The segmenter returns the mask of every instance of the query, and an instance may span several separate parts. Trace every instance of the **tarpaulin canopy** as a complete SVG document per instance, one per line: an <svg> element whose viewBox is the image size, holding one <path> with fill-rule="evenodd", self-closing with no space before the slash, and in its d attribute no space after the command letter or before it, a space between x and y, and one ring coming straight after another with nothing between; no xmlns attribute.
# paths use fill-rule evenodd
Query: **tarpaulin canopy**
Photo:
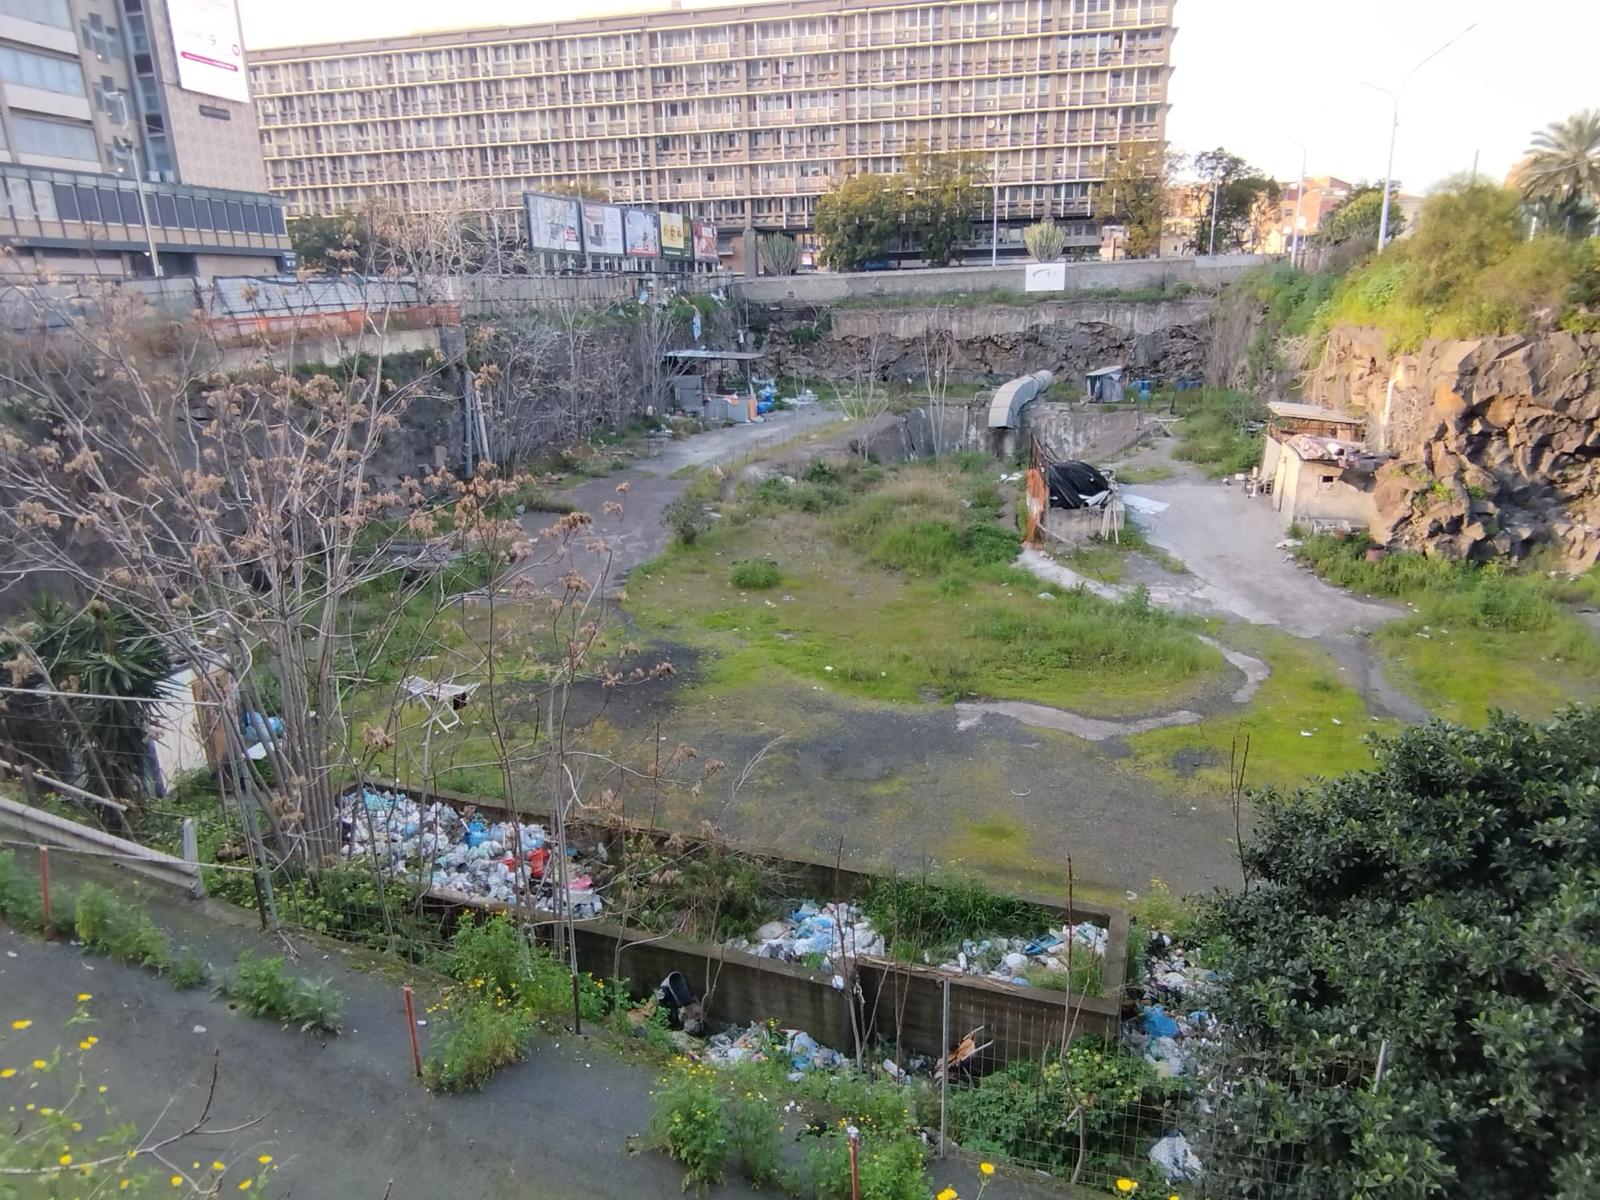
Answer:
<svg viewBox="0 0 1600 1200"><path fill-rule="evenodd" d="M1100 501L1111 492L1111 484L1096 468L1082 461L1066 461L1048 466L1046 472L1049 494L1049 504L1053 507L1072 509L1084 508Z"/></svg>

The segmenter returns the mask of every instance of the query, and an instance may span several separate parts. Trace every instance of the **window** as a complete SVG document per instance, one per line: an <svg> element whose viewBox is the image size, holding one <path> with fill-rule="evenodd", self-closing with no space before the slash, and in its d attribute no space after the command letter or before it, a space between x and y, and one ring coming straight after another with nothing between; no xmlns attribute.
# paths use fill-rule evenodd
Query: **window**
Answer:
<svg viewBox="0 0 1600 1200"><path fill-rule="evenodd" d="M0 0L0 14L70 30L72 23L68 0Z"/></svg>
<svg viewBox="0 0 1600 1200"><path fill-rule="evenodd" d="M73 159L99 164L98 144L93 129L86 125L77 125L14 113L12 119L15 148L21 153Z"/></svg>
<svg viewBox="0 0 1600 1200"><path fill-rule="evenodd" d="M62 94L86 96L82 67L77 61L57 58L4 45L0 50L0 78L7 82Z"/></svg>

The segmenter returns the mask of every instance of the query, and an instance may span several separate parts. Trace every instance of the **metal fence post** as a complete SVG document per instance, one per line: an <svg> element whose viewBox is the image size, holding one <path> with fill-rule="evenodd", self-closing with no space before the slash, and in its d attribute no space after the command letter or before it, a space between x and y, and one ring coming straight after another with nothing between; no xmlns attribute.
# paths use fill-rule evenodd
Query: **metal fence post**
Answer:
<svg viewBox="0 0 1600 1200"><path fill-rule="evenodd" d="M198 850L197 827L193 817L183 819L181 833L181 857L187 862L197 866L192 890L196 899L205 895L203 875L199 869L200 860Z"/></svg>
<svg viewBox="0 0 1600 1200"><path fill-rule="evenodd" d="M941 1052L945 1057L942 1062L940 1072L940 1113L938 1155L942 1160L946 1155L947 1105L949 1078L949 1063L948 1059L950 1040L949 1009L950 993L950 981L947 976L942 982Z"/></svg>

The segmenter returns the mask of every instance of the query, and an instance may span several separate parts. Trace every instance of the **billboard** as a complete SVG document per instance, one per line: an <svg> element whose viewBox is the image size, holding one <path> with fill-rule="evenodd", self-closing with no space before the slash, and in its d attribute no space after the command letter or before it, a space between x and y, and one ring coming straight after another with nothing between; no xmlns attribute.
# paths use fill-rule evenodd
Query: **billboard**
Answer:
<svg viewBox="0 0 1600 1200"><path fill-rule="evenodd" d="M694 222L693 227L693 250L695 259L703 261L719 261L717 226L711 222Z"/></svg>
<svg viewBox="0 0 1600 1200"><path fill-rule="evenodd" d="M169 0L168 9L177 64L179 86L186 90L247 104L250 98L238 16L234 0Z"/></svg>
<svg viewBox="0 0 1600 1200"><path fill-rule="evenodd" d="M689 230L687 223L682 215L663 211L659 214L660 228L660 244L662 257L673 259L684 259L690 256Z"/></svg>
<svg viewBox="0 0 1600 1200"><path fill-rule="evenodd" d="M627 209L623 211L624 219L625 253L632 257L659 257L661 252L660 230L655 213L634 209Z"/></svg>
<svg viewBox="0 0 1600 1200"><path fill-rule="evenodd" d="M593 202L583 202L582 207L583 241L585 249L589 254L622 255L624 250L622 209L612 205Z"/></svg>
<svg viewBox="0 0 1600 1200"><path fill-rule="evenodd" d="M576 198L525 193L524 200L530 248L576 254L582 252L580 203Z"/></svg>

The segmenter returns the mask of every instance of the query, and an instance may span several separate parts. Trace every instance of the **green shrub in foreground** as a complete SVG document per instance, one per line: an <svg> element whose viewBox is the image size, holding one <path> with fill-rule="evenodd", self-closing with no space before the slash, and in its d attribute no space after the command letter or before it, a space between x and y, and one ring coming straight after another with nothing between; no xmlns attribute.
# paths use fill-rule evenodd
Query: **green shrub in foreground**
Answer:
<svg viewBox="0 0 1600 1200"><path fill-rule="evenodd" d="M733 1132L722 1096L718 1093L709 1068L693 1067L673 1077L655 1097L650 1129L652 1144L685 1167L684 1191L692 1185L703 1191L709 1184L722 1182L731 1153Z"/></svg>
<svg viewBox="0 0 1600 1200"><path fill-rule="evenodd" d="M730 573L730 582L737 588L748 590L768 590L776 587L782 582L783 576L777 564L767 559L740 560L734 563Z"/></svg>
<svg viewBox="0 0 1600 1200"><path fill-rule="evenodd" d="M496 1071L522 1058L534 1029L534 1018L527 1011L480 1000L472 1000L459 1007L444 1023L434 1038L424 1065L423 1081L431 1091L456 1092L480 1088Z"/></svg>
<svg viewBox="0 0 1600 1200"><path fill-rule="evenodd" d="M163 971L169 966L172 956L171 939L142 910L132 908L108 889L90 882L79 891L76 904L75 929L78 940L86 947L130 964Z"/></svg>
<svg viewBox="0 0 1600 1200"><path fill-rule="evenodd" d="M224 973L216 988L220 995L236 1001L252 1016L278 1019L306 1031L332 1034L339 1031L345 997L327 980L312 980L286 975L282 957L257 960L249 950L240 951L235 966Z"/></svg>
<svg viewBox="0 0 1600 1200"><path fill-rule="evenodd" d="M925 1175L926 1155L924 1145L914 1137L903 1135L885 1137L864 1133L858 1150L859 1196L862 1200L926 1200L929 1190ZM847 1136L842 1128L829 1132L806 1158L817 1200L850 1200L853 1194Z"/></svg>

